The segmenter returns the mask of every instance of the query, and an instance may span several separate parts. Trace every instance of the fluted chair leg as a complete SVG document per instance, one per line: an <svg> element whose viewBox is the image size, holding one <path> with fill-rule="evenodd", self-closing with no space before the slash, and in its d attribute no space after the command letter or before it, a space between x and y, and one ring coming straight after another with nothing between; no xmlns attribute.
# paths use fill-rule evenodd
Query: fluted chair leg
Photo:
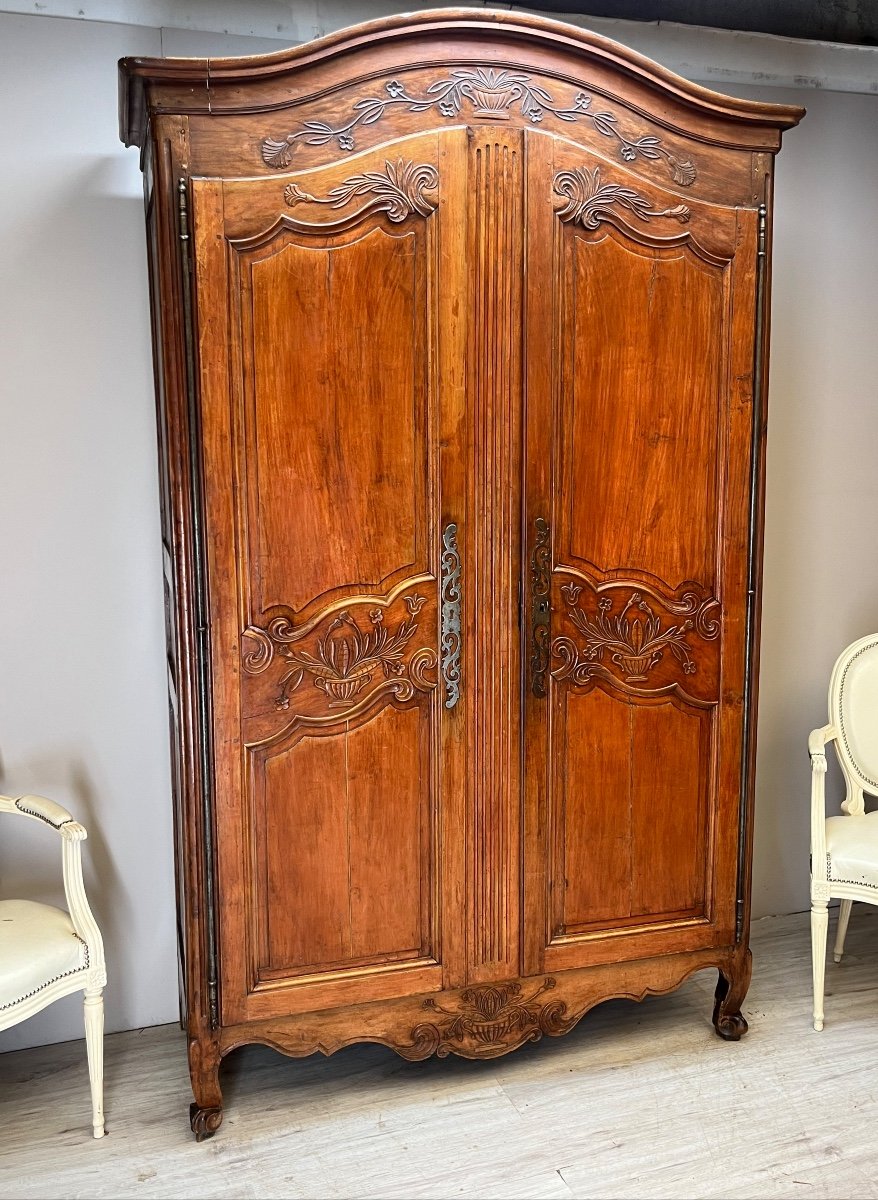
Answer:
<svg viewBox="0 0 878 1200"><path fill-rule="evenodd" d="M815 1030L822 1030L824 1025L824 991L825 963L828 927L828 906L826 901L813 901L811 912L813 986L813 1021Z"/></svg>
<svg viewBox="0 0 878 1200"><path fill-rule="evenodd" d="M848 899L840 902L836 939L834 949L834 960L836 963L840 962L843 954L844 946L852 905L852 901Z"/></svg>
<svg viewBox="0 0 878 1200"><path fill-rule="evenodd" d="M94 992L85 992L84 1013L87 1053L93 1113L93 1132L96 1139L104 1136L103 1086L103 1046L104 1012L102 990Z"/></svg>

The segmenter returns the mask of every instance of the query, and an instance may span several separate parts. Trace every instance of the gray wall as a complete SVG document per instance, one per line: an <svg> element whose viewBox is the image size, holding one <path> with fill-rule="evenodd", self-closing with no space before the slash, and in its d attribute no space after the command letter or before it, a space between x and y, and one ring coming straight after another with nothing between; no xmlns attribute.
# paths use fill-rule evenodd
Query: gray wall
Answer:
<svg viewBox="0 0 878 1200"><path fill-rule="evenodd" d="M85 850L87 880L108 950L107 1026L111 1030L175 1020L177 1011L172 857L154 423L138 154L117 142L116 59L123 55L235 53L271 48L271 28L254 20L255 37L0 13L0 77L4 91L0 152L4 175L0 196L0 327L4 333L0 364L4 501L0 507L3 631L0 641L0 789L41 791L70 806L91 830ZM808 904L806 732L824 720L825 690L832 661L844 644L878 627L878 475L874 467L878 414L875 402L878 245L873 229L878 181L878 97L851 91L875 72L877 50L855 60L829 47L790 46L777 40L582 20L716 87L729 78L739 93L808 106L806 122L788 135L778 169L763 653L755 872L755 915L800 910ZM58 846L48 831L6 818L0 836L1 893L61 899L57 886ZM0 1036L0 1049L81 1036L79 1002L73 997ZM811 78L849 89L850 94L802 88L788 91L742 84L758 59L762 77L798 75L805 52ZM381 10L365 0L300 28L301 37ZM99 7L122 21L163 5L157 0L127 5L104 0Z"/></svg>

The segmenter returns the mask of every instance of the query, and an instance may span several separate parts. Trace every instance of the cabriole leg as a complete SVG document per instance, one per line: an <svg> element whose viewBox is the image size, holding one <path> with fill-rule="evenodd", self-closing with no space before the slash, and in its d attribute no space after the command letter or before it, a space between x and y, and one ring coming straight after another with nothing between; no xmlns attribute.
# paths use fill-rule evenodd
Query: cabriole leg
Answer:
<svg viewBox="0 0 878 1200"><path fill-rule="evenodd" d="M843 954L844 946L852 904L852 900L841 900L839 910L836 939L834 949L834 960L836 963L840 962Z"/></svg>
<svg viewBox="0 0 878 1200"><path fill-rule="evenodd" d="M811 911L812 955L813 981L813 1021L815 1030L822 1030L824 1025L824 987L825 965L828 925L828 906L826 900L813 900Z"/></svg>
<svg viewBox="0 0 878 1200"><path fill-rule="evenodd" d="M86 1043L92 1106L93 1137L98 1138L104 1137L105 1127L103 1105L103 1047L104 1013L102 989L95 991L86 991L84 999L84 1016Z"/></svg>
<svg viewBox="0 0 878 1200"><path fill-rule="evenodd" d="M741 1008L749 986L752 972L752 954L748 948L745 953L738 956L728 966L720 970L715 996L713 1021L717 1034L725 1040L738 1041L747 1031L749 1025L741 1013Z"/></svg>
<svg viewBox="0 0 878 1200"><path fill-rule="evenodd" d="M218 1045L214 1042L192 1038L189 1043L189 1055L190 1075L195 1101L190 1107L190 1125L198 1143L210 1137L219 1129L223 1118L222 1095L219 1083L219 1073L221 1058Z"/></svg>

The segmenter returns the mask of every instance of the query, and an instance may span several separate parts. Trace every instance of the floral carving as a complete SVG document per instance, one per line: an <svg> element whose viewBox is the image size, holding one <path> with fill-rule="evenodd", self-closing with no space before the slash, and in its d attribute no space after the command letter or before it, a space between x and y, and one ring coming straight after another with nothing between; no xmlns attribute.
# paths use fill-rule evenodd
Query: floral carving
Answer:
<svg viewBox="0 0 878 1200"><path fill-rule="evenodd" d="M522 997L522 985L517 981L466 988L460 995L458 1007L452 1009L444 1007L431 998L423 1002L424 1009L438 1015L439 1019L418 1024L412 1031L412 1039L420 1057L435 1053L442 1057L452 1053L465 1053L470 1057L493 1057L527 1041L537 1041L545 1034L556 1035L564 1033L572 1022L568 1021L566 1004L558 1000L537 1002L548 992L556 988L555 978L546 977L529 998Z"/></svg>
<svg viewBox="0 0 878 1200"><path fill-rule="evenodd" d="M289 183L284 190L284 199L289 208L304 203L331 205L335 209L344 208L354 197L371 196L368 208L372 212L385 211L390 221L400 223L411 215L429 216L436 209L436 204L425 196L425 191L437 189L438 173L432 165L415 163L400 158L394 163L386 160L384 172L368 172L352 176L331 190L324 199L303 191L296 183Z"/></svg>
<svg viewBox="0 0 878 1200"><path fill-rule="evenodd" d="M555 192L566 198L566 203L556 212L561 221L578 223L587 229L597 229L600 222L613 218L613 207L627 210L641 221L648 223L652 217L665 217L684 223L689 222L690 209L683 204L659 210L653 208L651 202L632 189L621 185L601 182L600 167L592 169L582 168L561 171L556 174L553 183Z"/></svg>
<svg viewBox="0 0 878 1200"><path fill-rule="evenodd" d="M400 80L392 79L385 84L383 95L363 98L353 104L353 117L337 127L315 119L307 121L281 139L265 138L261 144L262 157L267 165L279 169L289 167L297 142L319 147L333 141L343 152L355 150L355 129L381 121L388 109L396 106L415 114L434 110L447 119L457 118L466 105L477 119L507 120L514 105L532 124L539 124L547 114L565 123L587 121L599 135L617 140L621 159L630 163L639 158L664 162L674 182L683 186L690 186L696 178L696 169L690 160L682 160L670 152L654 134L630 139L620 131L616 114L592 110L592 96L579 89L567 106L557 104L549 91L524 72L486 68L458 68L430 84L423 95L412 96Z"/></svg>
<svg viewBox="0 0 878 1200"><path fill-rule="evenodd" d="M559 679L570 678L575 684L586 684L598 674L608 674L604 664L607 660L620 669L626 683L643 683L668 652L676 659L685 675L695 674L697 667L689 637L692 633L708 641L716 639L720 633L715 611L719 607L717 599L686 591L680 600L663 601L672 614L685 618L674 623L658 616L642 590L634 590L618 613L613 611L614 600L607 596L598 596L597 613L590 615L577 604L583 588L577 583L567 583L561 589L569 618L584 639L584 644L578 646L571 638L559 637L553 645L553 652L562 662L553 674Z"/></svg>
<svg viewBox="0 0 878 1200"><path fill-rule="evenodd" d="M436 686L424 673L436 665L435 653L427 648L420 649L406 662L405 654L418 626L415 620L427 599L415 593L403 597L409 615L393 629L388 628L383 607L373 607L368 614L371 629L364 631L347 609L334 617L312 651L299 646L301 635L287 616L275 618L265 630L252 626L244 632L253 645L243 658L244 670L253 675L265 670L276 655L286 663L287 669L281 680L274 706L281 711L289 709L291 695L308 675L313 677L314 686L326 693L330 708L350 708L374 677L378 676L391 683L391 689L400 700L410 699L414 687L425 690Z"/></svg>

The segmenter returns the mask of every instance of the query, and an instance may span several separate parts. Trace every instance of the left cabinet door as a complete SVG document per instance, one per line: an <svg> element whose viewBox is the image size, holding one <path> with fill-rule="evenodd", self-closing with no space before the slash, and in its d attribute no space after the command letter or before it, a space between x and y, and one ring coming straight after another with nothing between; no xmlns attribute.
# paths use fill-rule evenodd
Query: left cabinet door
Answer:
<svg viewBox="0 0 878 1200"><path fill-rule="evenodd" d="M461 513L466 484L463 407L466 278L461 214L465 211L466 141L462 130L411 137L313 170L248 180L193 179L194 289L209 594L220 1005L223 1024L427 992L462 981L463 745L440 662L443 541Z"/></svg>

